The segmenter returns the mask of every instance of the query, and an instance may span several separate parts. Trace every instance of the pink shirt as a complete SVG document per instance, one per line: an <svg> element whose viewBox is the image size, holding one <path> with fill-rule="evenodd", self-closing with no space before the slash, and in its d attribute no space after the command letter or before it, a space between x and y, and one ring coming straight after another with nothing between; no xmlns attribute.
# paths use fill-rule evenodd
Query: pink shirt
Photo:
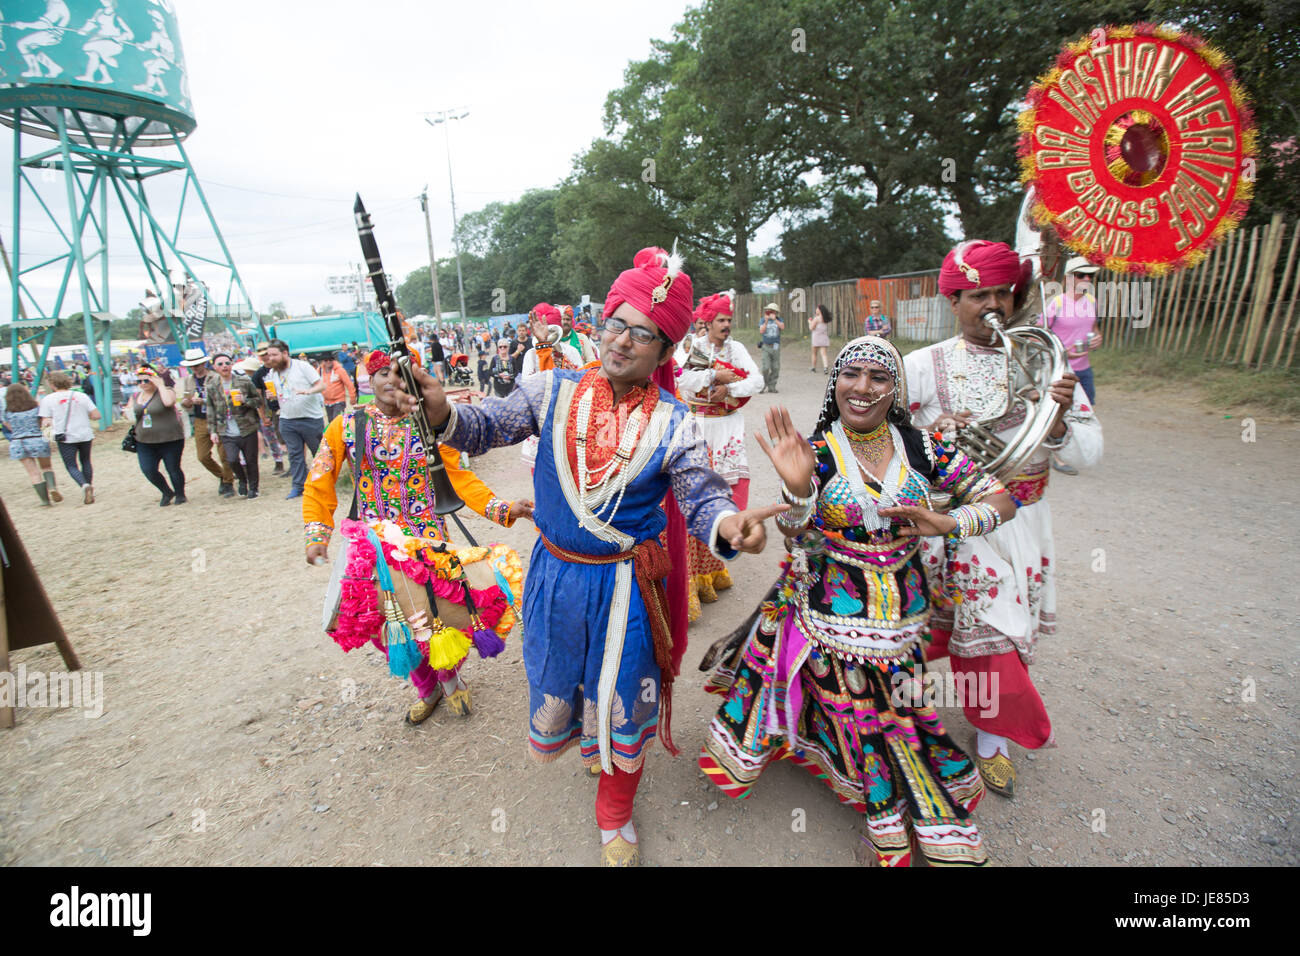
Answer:
<svg viewBox="0 0 1300 956"><path fill-rule="evenodd" d="M1086 342L1096 323L1096 301L1094 295L1086 294L1077 300L1071 295L1060 294L1049 301L1044 312L1048 328L1053 331L1069 351L1075 349L1075 343L1081 340ZM1090 367L1089 355L1070 356L1069 363L1072 370L1082 370Z"/></svg>

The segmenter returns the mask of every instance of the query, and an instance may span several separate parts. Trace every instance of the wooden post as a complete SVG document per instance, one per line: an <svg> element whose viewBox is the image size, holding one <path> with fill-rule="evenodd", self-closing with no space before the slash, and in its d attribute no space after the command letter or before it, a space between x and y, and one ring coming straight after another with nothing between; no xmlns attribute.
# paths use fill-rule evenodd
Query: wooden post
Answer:
<svg viewBox="0 0 1300 956"><path fill-rule="evenodd" d="M1300 324L1298 324L1292 335L1291 342L1288 351L1286 362L1286 367L1290 368L1295 352L1297 340L1300 339Z"/></svg>
<svg viewBox="0 0 1300 956"><path fill-rule="evenodd" d="M1252 363L1263 322L1272 295L1276 262L1279 257L1283 235L1283 215L1275 211L1266 230L1257 275L1253 284L1253 293L1238 360L1239 365L1246 368Z"/></svg>
<svg viewBox="0 0 1300 956"><path fill-rule="evenodd" d="M1213 272L1208 280L1203 313L1197 327L1197 334L1208 333L1217 314L1217 302L1219 291L1224 280L1233 254L1233 234L1229 234L1226 240L1217 246L1215 252L1216 261ZM1189 351L1192 346L1192 336L1189 335L1187 345Z"/></svg>
<svg viewBox="0 0 1300 956"><path fill-rule="evenodd" d="M1300 269L1297 269L1290 291L1287 315L1282 331L1279 336L1277 349L1272 365L1277 366L1281 358L1285 342L1288 334L1292 329L1292 323L1295 316L1297 300L1300 295ZM1295 348L1295 339L1293 335L1286 363L1289 368ZM1300 325L1296 325L1296 331L1300 333ZM1300 232L1300 221L1296 227Z"/></svg>
<svg viewBox="0 0 1300 956"><path fill-rule="evenodd" d="M1253 250L1251 230L1239 229L1240 234L1236 258L1227 284L1221 291L1221 311L1215 326L1212 340L1205 355L1208 359L1212 352L1218 348L1221 336L1226 342L1230 337L1235 311L1235 302L1238 296L1237 289L1237 276L1243 272L1249 273L1253 260Z"/></svg>
<svg viewBox="0 0 1300 956"><path fill-rule="evenodd" d="M1223 346L1219 361L1227 362L1234 333L1237 331L1250 289L1252 276L1254 272L1256 260L1260 252L1261 227L1257 226L1252 229L1246 264L1242 272L1240 289L1236 296L1236 303L1233 307L1231 319L1225 323Z"/></svg>
<svg viewBox="0 0 1300 956"><path fill-rule="evenodd" d="M1107 319L1107 329L1106 336L1117 348L1129 344L1128 328L1125 324L1125 320L1113 310ZM1109 272L1106 282L1117 282L1117 273ZM1154 315L1159 315L1159 309L1153 305L1153 312L1152 321L1154 321Z"/></svg>
<svg viewBox="0 0 1300 956"><path fill-rule="evenodd" d="M1177 274L1166 274L1160 278L1160 288L1154 296L1157 306L1153 308L1151 319L1153 324L1158 320L1164 321L1166 312L1169 311L1169 304L1174 294L1174 285L1178 280Z"/></svg>
<svg viewBox="0 0 1300 956"><path fill-rule="evenodd" d="M1282 278L1279 284L1268 326L1260 345L1260 349L1258 367L1263 367L1269 344L1277 328L1283 304L1293 271L1297 248L1300 243L1300 219L1295 226ZM1279 352L1281 340L1279 337Z"/></svg>
<svg viewBox="0 0 1300 956"><path fill-rule="evenodd" d="M1244 230L1239 229L1235 231L1236 241L1230 270L1225 283L1219 290L1219 306L1211 336L1207 344L1204 357L1208 359L1218 343L1221 332L1230 321L1229 316L1236 277L1244 261L1248 242L1247 235Z"/></svg>
<svg viewBox="0 0 1300 956"><path fill-rule="evenodd" d="M1175 280L1175 287L1168 313L1168 317L1162 331L1168 336L1172 336L1172 331L1185 300L1184 297L1185 285L1189 284L1187 280L1187 269L1180 269ZM1157 347L1163 352L1166 340L1163 336Z"/></svg>
<svg viewBox="0 0 1300 956"><path fill-rule="evenodd" d="M1155 329L1155 347L1159 350L1163 351L1168 340L1171 336L1175 319L1175 315L1174 311L1170 310L1167 321L1162 322L1156 328L1153 318L1151 328ZM1175 277L1175 283L1180 282L1182 274L1184 270L1180 270Z"/></svg>
<svg viewBox="0 0 1300 956"><path fill-rule="evenodd" d="M1213 272L1221 244L1211 252L1210 256L1197 267L1201 274L1197 277L1195 292L1189 299L1188 313L1185 321L1180 321L1177 337L1171 344L1171 348L1181 352L1186 342L1190 342L1192 335L1191 330L1194 324L1198 324L1205 313L1205 292L1209 277Z"/></svg>
<svg viewBox="0 0 1300 956"><path fill-rule="evenodd" d="M1282 348L1286 345L1287 333L1291 331L1291 321L1295 319L1296 307L1296 298L1300 296L1300 269L1296 269L1295 279L1291 283L1291 297L1283 297L1284 290L1279 291L1277 299L1287 298L1287 317L1282 326L1282 332L1278 334L1278 349L1273 356L1273 364L1277 365L1282 359ZM1295 339L1291 340L1291 355L1295 355ZM1296 232L1300 232L1300 222L1296 222ZM1291 365L1291 357L1287 355L1287 365Z"/></svg>
<svg viewBox="0 0 1300 956"><path fill-rule="evenodd" d="M0 549L5 557L0 572L0 671L9 672L9 651L54 642L69 672L81 668L76 654L66 635L4 504L0 498ZM12 727L14 723L14 708L0 706L0 728Z"/></svg>

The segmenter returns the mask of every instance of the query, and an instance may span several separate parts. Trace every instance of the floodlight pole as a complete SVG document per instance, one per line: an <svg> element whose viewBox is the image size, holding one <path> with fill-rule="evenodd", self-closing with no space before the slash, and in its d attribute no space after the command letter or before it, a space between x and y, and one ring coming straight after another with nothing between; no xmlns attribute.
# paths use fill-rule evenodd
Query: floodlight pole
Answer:
<svg viewBox="0 0 1300 956"><path fill-rule="evenodd" d="M448 161L449 188L453 221L453 243L457 270L460 316L462 323L466 316L466 310L463 286L463 279L459 254L458 225L454 195L454 184L450 151L449 126L451 120L462 119L469 114L467 109L463 109L458 112L451 110L443 110L425 117L425 121L432 126L442 124L444 129Z"/></svg>
<svg viewBox="0 0 1300 956"><path fill-rule="evenodd" d="M440 326L442 314L440 303L440 299L436 260L435 256L428 205L427 186L419 197L426 224L430 267L436 321Z"/></svg>

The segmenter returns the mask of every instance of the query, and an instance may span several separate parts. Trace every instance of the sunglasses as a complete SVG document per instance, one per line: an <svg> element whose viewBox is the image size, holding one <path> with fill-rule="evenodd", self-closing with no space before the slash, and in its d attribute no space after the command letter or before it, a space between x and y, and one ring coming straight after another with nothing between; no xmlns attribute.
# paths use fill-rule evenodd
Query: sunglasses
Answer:
<svg viewBox="0 0 1300 956"><path fill-rule="evenodd" d="M639 345L650 345L658 340L666 344L672 344L659 331L642 326L630 326L625 320L613 317L605 319L604 327L605 331L616 337L626 330L629 334L633 342Z"/></svg>

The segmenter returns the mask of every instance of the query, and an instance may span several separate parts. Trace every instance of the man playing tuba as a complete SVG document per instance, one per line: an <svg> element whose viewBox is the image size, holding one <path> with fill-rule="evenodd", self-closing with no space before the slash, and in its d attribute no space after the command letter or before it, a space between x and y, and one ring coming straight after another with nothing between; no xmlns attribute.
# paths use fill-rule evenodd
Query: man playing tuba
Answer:
<svg viewBox="0 0 1300 956"><path fill-rule="evenodd" d="M989 787L1008 798L1014 794L1015 770L1010 758L1008 739L1030 750L1053 744L1051 721L1028 673L1039 637L1055 632L1054 551L1050 507L1043 497L1048 483L1050 454L1078 469L1097 465L1102 455L1102 428L1075 374L1068 372L1050 385L1049 398L1057 406L1046 438L1012 475L999 475L1018 507L1016 520L982 537L967 537L945 552L929 538L925 564L934 584L943 584L931 622L933 639L928 660L948 654L965 714L977 731L975 761ZM983 319L991 312L1005 325L1014 311L1015 296L1030 278L1018 255L1005 244L976 240L961 243L946 256L940 272L939 291L948 298L958 321L958 336L907 354L905 361L913 420L948 433L977 421L1004 442L1020 429L1026 408L1010 401L1012 374L1005 349L995 348L994 328Z"/></svg>

